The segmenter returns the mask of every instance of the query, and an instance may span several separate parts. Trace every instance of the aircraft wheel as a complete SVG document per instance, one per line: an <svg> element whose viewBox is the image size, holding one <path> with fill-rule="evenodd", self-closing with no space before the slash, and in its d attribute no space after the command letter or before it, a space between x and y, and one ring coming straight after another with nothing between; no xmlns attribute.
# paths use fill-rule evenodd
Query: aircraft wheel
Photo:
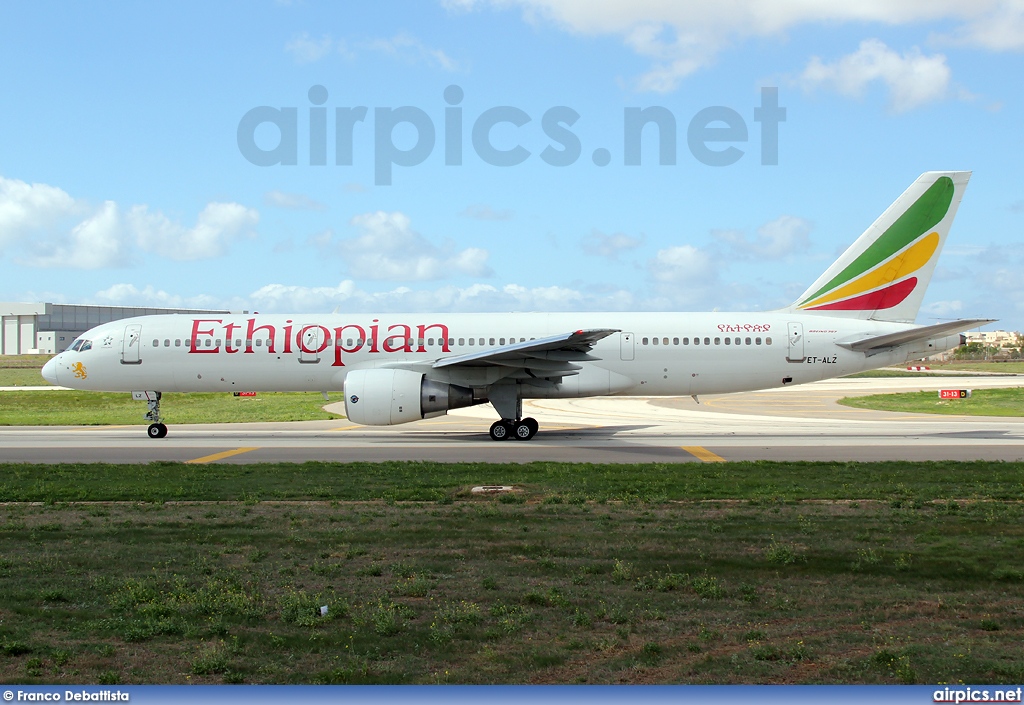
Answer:
<svg viewBox="0 0 1024 705"><path fill-rule="evenodd" d="M491 425L489 433L492 440L499 441L506 440L511 437L513 429L509 422L505 420L499 420Z"/></svg>
<svg viewBox="0 0 1024 705"><path fill-rule="evenodd" d="M524 419L518 422L517 422L514 428L514 435L516 439L526 441L531 439L535 434L538 428L536 422L531 419Z"/></svg>
<svg viewBox="0 0 1024 705"><path fill-rule="evenodd" d="M147 430L148 436L151 438L157 439L166 437L168 430L166 425L161 423L154 423L149 426Z"/></svg>
<svg viewBox="0 0 1024 705"><path fill-rule="evenodd" d="M539 424L535 419L531 417L523 418L522 422L529 425L532 430L531 433L531 437L536 434L539 429Z"/></svg>

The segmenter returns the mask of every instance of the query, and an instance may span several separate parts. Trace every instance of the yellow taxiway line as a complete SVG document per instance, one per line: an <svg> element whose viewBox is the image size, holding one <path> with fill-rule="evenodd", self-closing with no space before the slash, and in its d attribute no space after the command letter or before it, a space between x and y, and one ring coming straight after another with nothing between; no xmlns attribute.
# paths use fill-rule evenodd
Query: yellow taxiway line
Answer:
<svg viewBox="0 0 1024 705"><path fill-rule="evenodd" d="M243 447L216 453L187 461L186 464L203 464L215 462L223 459L259 449L258 447Z"/></svg>
<svg viewBox="0 0 1024 705"><path fill-rule="evenodd" d="M702 461L707 462L726 462L724 458L702 447L696 446L682 446L681 448Z"/></svg>

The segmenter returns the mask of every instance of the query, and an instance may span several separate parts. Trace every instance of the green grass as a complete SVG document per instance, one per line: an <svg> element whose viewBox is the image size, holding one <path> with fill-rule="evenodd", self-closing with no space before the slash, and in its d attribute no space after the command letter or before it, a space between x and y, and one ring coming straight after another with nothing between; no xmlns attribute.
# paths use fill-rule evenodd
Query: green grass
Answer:
<svg viewBox="0 0 1024 705"><path fill-rule="evenodd" d="M51 355L34 355L4 356L0 355L0 387L11 386L46 386L50 383L41 377L40 371L45 363L50 359Z"/></svg>
<svg viewBox="0 0 1024 705"><path fill-rule="evenodd" d="M987 372L1000 372L1018 374L1024 374L1024 360L1013 360L1004 362L981 362L959 361L938 365L931 365L933 369Z"/></svg>
<svg viewBox="0 0 1024 705"><path fill-rule="evenodd" d="M657 502L713 499L767 503L815 500L867 499L900 502L954 499L1024 501L1024 463L976 462L791 463L763 462L610 465L545 462L518 464L407 462L376 463L328 463L324 462L190 465L185 463L36 465L32 464L0 464L0 502L235 500L443 501L464 496L475 485L513 484L524 489L524 495L502 495L501 502L512 503L536 499L551 504L577 505L586 501Z"/></svg>
<svg viewBox="0 0 1024 705"><path fill-rule="evenodd" d="M130 394L81 391L25 391L21 392L0 392L0 425L112 425L145 424L146 402L133 401ZM322 420L342 417L323 410L324 401L320 393L261 393L254 397L235 397L227 393L170 393L163 396L161 410L168 424Z"/></svg>
<svg viewBox="0 0 1024 705"><path fill-rule="evenodd" d="M41 376L39 369L8 369L0 368L0 387L23 386L50 386L50 383Z"/></svg>
<svg viewBox="0 0 1024 705"><path fill-rule="evenodd" d="M550 502L570 481L597 473L605 482L644 483L650 467L563 466L562 481L534 482L524 503L459 495L440 503L304 501L0 504L0 679L7 683L791 683L1020 683L1024 671L1018 655L1024 624L1019 608L1024 595L1022 467L1004 465L1005 480L1015 479L1014 501L764 501L776 488L752 471L742 499L725 501ZM951 464L906 468L920 497L969 496L977 487L927 483L926 477L993 478L997 465L971 464L957 472ZM331 477L306 464L318 482L344 483L373 467L335 465ZM120 482L144 491L151 479L121 465ZM809 480L829 467L806 465L792 470L792 480ZM402 475L387 481L388 464L377 474L377 489L401 487ZM53 470L49 477L89 476L90 466ZM895 465L861 467L868 476L893 475ZM97 496L120 496L114 476ZM229 469L242 486L253 486L243 468ZM702 466L671 466L677 476ZM15 466L0 470L9 485ZM420 472L443 472L437 467L414 466Z"/></svg>
<svg viewBox="0 0 1024 705"><path fill-rule="evenodd" d="M851 407L886 411L957 415L1024 417L1024 388L1009 388L1007 389L985 389L973 390L971 398L948 400L939 399L937 391L894 394L874 395L839 399L839 403Z"/></svg>

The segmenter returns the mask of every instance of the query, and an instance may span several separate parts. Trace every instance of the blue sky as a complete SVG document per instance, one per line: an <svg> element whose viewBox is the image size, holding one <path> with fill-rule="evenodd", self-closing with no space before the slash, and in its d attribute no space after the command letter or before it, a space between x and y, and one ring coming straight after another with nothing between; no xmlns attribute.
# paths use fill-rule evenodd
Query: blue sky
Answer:
<svg viewBox="0 0 1024 705"><path fill-rule="evenodd" d="M1012 0L835 3L756 0L735 5L649 0L462 0L372 3L266 1L174 4L5 2L0 11L0 254L0 300L167 306L208 306L265 311L764 310L788 304L924 170L967 169L975 171L918 321L980 316L1001 318L999 328L1024 329L1023 181L1020 166L1024 152L1024 7ZM294 109L297 163L257 166L239 148L239 124L258 106ZM742 152L730 165L710 166L692 153L686 140L691 121L709 107L734 118L748 138L708 145ZM676 123L675 164L660 165L656 128L643 131L640 165L624 165L625 110L654 106L665 108ZM530 122L494 124L489 139L495 149L529 152L517 166L496 166L473 146L473 126L501 105L517 109ZM787 118L778 125L778 165L762 164L762 125L754 119L764 88L775 88ZM352 165L335 163L336 108L367 108L352 130ZM311 87L326 114L326 165L310 164ZM448 139L445 92L452 85L461 89L461 139ZM393 167L390 185L382 185L378 159L419 145L414 165ZM402 122L377 133L405 105L435 128L432 149L422 129ZM578 113L565 142L542 123L550 109ZM540 155L577 139L580 155L565 166L550 165ZM278 128L265 122L249 134L259 149L270 152L279 142ZM446 165L446 144L461 141L462 163ZM596 149L607 149L608 165L595 165Z"/></svg>

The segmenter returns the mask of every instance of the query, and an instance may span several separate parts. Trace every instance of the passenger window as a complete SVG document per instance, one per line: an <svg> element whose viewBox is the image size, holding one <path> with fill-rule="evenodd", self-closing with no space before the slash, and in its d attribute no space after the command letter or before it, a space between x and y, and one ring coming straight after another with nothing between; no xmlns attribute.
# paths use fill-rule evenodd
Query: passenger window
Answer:
<svg viewBox="0 0 1024 705"><path fill-rule="evenodd" d="M755 338L755 344L757 345L761 345L762 343L762 341L760 337L756 337L758 338Z"/></svg>
<svg viewBox="0 0 1024 705"><path fill-rule="evenodd" d="M429 338L427 341L427 343L429 346L433 346L434 344L434 340L433 338Z"/></svg>
<svg viewBox="0 0 1024 705"><path fill-rule="evenodd" d="M704 345L709 345L711 344L710 339L709 337L705 337L703 343L704 341Z"/></svg>
<svg viewBox="0 0 1024 705"><path fill-rule="evenodd" d="M205 346L208 347L212 347L212 340L210 339L206 339L205 342Z"/></svg>
<svg viewBox="0 0 1024 705"><path fill-rule="evenodd" d="M181 339L175 339L174 346L176 347L180 347L181 345Z"/></svg>
<svg viewBox="0 0 1024 705"><path fill-rule="evenodd" d="M154 339L153 342L153 347L159 347L159 341L158 339Z"/></svg>
<svg viewBox="0 0 1024 705"><path fill-rule="evenodd" d="M716 346L720 344L720 339L716 337L714 340Z"/></svg>
<svg viewBox="0 0 1024 705"><path fill-rule="evenodd" d="M747 337L745 340L745 344L749 346L751 343L751 338Z"/></svg>
<svg viewBox="0 0 1024 705"><path fill-rule="evenodd" d="M463 338L459 338L458 341L458 345L461 346L465 345L465 339Z"/></svg>
<svg viewBox="0 0 1024 705"><path fill-rule="evenodd" d="M170 347L170 341L169 339L165 339L164 342L164 347Z"/></svg>
<svg viewBox="0 0 1024 705"><path fill-rule="evenodd" d="M469 345L472 346L475 344L475 339L470 338L469 341Z"/></svg>
<svg viewBox="0 0 1024 705"><path fill-rule="evenodd" d="M700 338L694 338L694 345L700 345Z"/></svg>
<svg viewBox="0 0 1024 705"><path fill-rule="evenodd" d="M495 340L494 338L490 338L489 341L489 345L493 346L494 344L495 346Z"/></svg>
<svg viewBox="0 0 1024 705"><path fill-rule="evenodd" d="M484 338L480 338L479 341L479 343L482 347L485 343L485 339Z"/></svg>
<svg viewBox="0 0 1024 705"><path fill-rule="evenodd" d="M689 339L688 337L684 337L682 340L682 343L685 347L685 345L689 345Z"/></svg>
<svg viewBox="0 0 1024 705"><path fill-rule="evenodd" d="M257 347L261 347L262 345L262 339L257 339L255 340L255 344Z"/></svg>
<svg viewBox="0 0 1024 705"><path fill-rule="evenodd" d="M364 339L356 339L356 346L359 347L363 346L365 342Z"/></svg>
<svg viewBox="0 0 1024 705"><path fill-rule="evenodd" d="M769 337L768 337L765 339L766 345L772 345L772 339Z"/></svg>
<svg viewBox="0 0 1024 705"><path fill-rule="evenodd" d="M648 338L644 337L643 339L642 337L642 344L646 346L647 344L648 346Z"/></svg>
<svg viewBox="0 0 1024 705"><path fill-rule="evenodd" d="M729 338L725 338L724 341L726 345L731 345L731 339ZM717 338L716 341L717 343Z"/></svg>
<svg viewBox="0 0 1024 705"><path fill-rule="evenodd" d="M455 342L455 339L453 338L448 338L448 343L449 347L454 346Z"/></svg>
<svg viewBox="0 0 1024 705"><path fill-rule="evenodd" d="M500 338L499 340L499 344L503 346L505 345L505 338Z"/></svg>
<svg viewBox="0 0 1024 705"><path fill-rule="evenodd" d="M239 348L241 347L241 340L239 339L235 339L234 346L234 347Z"/></svg>
<svg viewBox="0 0 1024 705"><path fill-rule="evenodd" d="M216 347L220 347L221 345L221 339L216 339L215 343Z"/></svg>
<svg viewBox="0 0 1024 705"><path fill-rule="evenodd" d="M678 345L680 344L680 340L678 337L674 337L673 340L673 345L679 346Z"/></svg>
<svg viewBox="0 0 1024 705"><path fill-rule="evenodd" d="M652 339L652 344L654 345L658 345L659 343L659 339L655 337L655 338Z"/></svg>

